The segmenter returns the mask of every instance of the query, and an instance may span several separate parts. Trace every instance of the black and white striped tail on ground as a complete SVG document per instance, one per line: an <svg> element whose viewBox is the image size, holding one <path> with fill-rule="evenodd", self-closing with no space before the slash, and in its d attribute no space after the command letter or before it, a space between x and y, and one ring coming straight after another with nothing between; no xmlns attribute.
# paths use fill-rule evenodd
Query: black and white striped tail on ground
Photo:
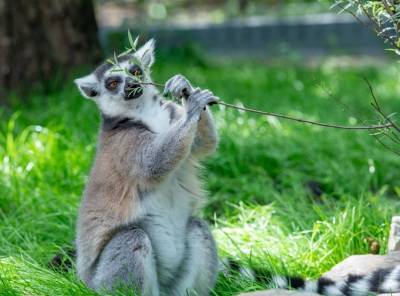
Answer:
<svg viewBox="0 0 400 296"><path fill-rule="evenodd" d="M400 291L400 265L393 268L381 269L377 270L370 274L364 276L354 275L349 275L345 280L339 281L334 281L328 278L322 277L315 281L310 281L295 277L290 277L276 276L272 278L272 282L277 288L286 289L290 288L308 292L312 292L327 296L365 296L373 295L376 293L392 293Z"/></svg>

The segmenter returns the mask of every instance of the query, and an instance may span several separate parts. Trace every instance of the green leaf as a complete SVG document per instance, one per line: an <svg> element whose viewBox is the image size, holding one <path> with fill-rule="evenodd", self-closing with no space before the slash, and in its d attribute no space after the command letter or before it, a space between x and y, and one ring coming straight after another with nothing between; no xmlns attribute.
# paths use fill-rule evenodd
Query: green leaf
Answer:
<svg viewBox="0 0 400 296"><path fill-rule="evenodd" d="M119 64L116 52L114 50L114 61L115 65L119 65Z"/></svg>
<svg viewBox="0 0 400 296"><path fill-rule="evenodd" d="M135 51L138 43L139 36L137 36L135 40L133 40L130 30L128 30L128 38L131 48L131 49Z"/></svg>
<svg viewBox="0 0 400 296"><path fill-rule="evenodd" d="M119 54L118 57L120 57L128 54L132 52L133 51L135 51L131 48L126 48L126 50Z"/></svg>
<svg viewBox="0 0 400 296"><path fill-rule="evenodd" d="M114 61L111 59L107 59L106 62L110 64L114 65Z"/></svg>

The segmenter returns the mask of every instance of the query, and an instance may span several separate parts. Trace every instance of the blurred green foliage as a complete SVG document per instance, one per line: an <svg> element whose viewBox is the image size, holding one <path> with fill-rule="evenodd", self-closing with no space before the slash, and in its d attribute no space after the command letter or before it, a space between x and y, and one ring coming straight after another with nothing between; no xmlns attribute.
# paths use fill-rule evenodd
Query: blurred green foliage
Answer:
<svg viewBox="0 0 400 296"><path fill-rule="evenodd" d="M331 0L269 0L265 1L259 0L211 0L203 1L197 0L193 1L185 0L169 0L165 1L147 0L95 0L98 6L112 5L118 7L130 8L135 15L125 21L130 25L141 26L154 24L156 22L163 22L176 21L177 18L182 18L189 22L198 18L210 21L221 22L240 17L255 16L271 16L275 17L283 15L303 15L317 13L327 13L331 4Z"/></svg>

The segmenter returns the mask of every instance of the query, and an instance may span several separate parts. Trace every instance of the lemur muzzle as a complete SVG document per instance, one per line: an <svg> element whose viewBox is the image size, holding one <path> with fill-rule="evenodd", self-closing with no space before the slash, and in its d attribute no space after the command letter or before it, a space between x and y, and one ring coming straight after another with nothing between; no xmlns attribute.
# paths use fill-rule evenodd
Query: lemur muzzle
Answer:
<svg viewBox="0 0 400 296"><path fill-rule="evenodd" d="M128 78L126 81L124 89L125 95L125 100L129 100L138 98L139 97L143 94L143 90L140 84L135 81L132 79Z"/></svg>

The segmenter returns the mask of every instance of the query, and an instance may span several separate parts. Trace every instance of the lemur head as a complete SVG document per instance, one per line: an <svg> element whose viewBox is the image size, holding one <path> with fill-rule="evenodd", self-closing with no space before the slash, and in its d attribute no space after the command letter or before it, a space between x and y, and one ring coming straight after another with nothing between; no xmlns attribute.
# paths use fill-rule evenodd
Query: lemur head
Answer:
<svg viewBox="0 0 400 296"><path fill-rule="evenodd" d="M126 115L135 106L140 106L145 100L149 98L150 92L154 92L154 88L150 85L146 84L141 84L138 82L151 82L150 73L150 69L154 61L154 40L152 39L133 53L123 55L117 58L117 66L107 61L98 67L89 75L76 79L75 82L84 97L95 101L104 115L112 117Z"/></svg>

